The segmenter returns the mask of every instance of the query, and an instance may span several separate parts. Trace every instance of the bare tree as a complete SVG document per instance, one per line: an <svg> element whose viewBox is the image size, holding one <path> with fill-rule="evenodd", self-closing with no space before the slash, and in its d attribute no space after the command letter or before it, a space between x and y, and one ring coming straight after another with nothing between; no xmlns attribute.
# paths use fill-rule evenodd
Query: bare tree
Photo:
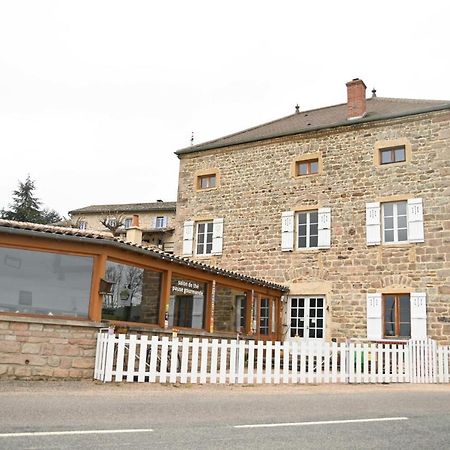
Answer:
<svg viewBox="0 0 450 450"><path fill-rule="evenodd" d="M109 211L100 219L100 223L110 231L114 236L118 236L118 229L124 226L125 220L125 215L116 211Z"/></svg>

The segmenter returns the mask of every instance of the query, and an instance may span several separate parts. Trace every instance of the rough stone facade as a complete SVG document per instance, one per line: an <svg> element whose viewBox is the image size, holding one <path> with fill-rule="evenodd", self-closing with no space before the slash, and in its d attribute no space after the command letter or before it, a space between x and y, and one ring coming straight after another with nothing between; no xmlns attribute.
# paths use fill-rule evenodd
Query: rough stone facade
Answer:
<svg viewBox="0 0 450 450"><path fill-rule="evenodd" d="M402 292L427 292L427 334L443 343L450 343L450 112L446 110L412 116L307 133L280 138L181 155L175 243L175 254L182 254L183 221L224 217L223 255L200 259L205 262L289 286L291 295L324 295L326 299L326 338L366 338L366 293L387 290ZM366 242L366 203L419 197L423 199L425 242L368 246ZM331 248L281 252L281 215L283 211L297 210L306 207L331 207ZM401 138L411 145L410 161L382 166L375 163L374 153L379 142L393 142ZM317 175L293 177L292 166L297 157L318 153L321 157L322 171ZM196 190L194 173L215 169L220 175L220 187L203 192Z"/></svg>
<svg viewBox="0 0 450 450"><path fill-rule="evenodd" d="M73 323L69 324L59 324L48 322L42 319L20 318L0 319L0 378L41 379L61 378L70 379L92 379L94 370L96 343L97 326Z"/></svg>

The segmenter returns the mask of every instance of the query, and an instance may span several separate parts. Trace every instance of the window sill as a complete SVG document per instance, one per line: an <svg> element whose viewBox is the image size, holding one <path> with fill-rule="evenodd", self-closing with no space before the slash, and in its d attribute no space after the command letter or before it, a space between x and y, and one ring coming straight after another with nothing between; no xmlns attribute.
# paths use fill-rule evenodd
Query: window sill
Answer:
<svg viewBox="0 0 450 450"><path fill-rule="evenodd" d="M218 190L218 187L215 187L211 188L196 188L196 192L206 192Z"/></svg>
<svg viewBox="0 0 450 450"><path fill-rule="evenodd" d="M0 321L19 322L25 323L42 324L60 325L78 327L101 328L106 327L105 323L97 322L92 321L88 319L84 320L77 319L75 318L71 319L51 318L47 316L26 316L13 313L13 314L0 313Z"/></svg>
<svg viewBox="0 0 450 450"><path fill-rule="evenodd" d="M409 248L413 247L416 243L408 242L400 242L394 243L391 242L387 243L381 243L380 246L384 248Z"/></svg>

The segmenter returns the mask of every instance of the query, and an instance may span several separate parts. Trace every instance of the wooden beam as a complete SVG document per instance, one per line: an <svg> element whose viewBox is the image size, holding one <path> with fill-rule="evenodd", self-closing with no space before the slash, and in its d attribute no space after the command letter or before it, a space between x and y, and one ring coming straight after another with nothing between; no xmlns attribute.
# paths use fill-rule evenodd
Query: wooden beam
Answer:
<svg viewBox="0 0 450 450"><path fill-rule="evenodd" d="M162 277L160 299L159 320L159 324L161 328L168 328L168 324L169 306L171 292L172 276L172 270L168 270L162 273Z"/></svg>

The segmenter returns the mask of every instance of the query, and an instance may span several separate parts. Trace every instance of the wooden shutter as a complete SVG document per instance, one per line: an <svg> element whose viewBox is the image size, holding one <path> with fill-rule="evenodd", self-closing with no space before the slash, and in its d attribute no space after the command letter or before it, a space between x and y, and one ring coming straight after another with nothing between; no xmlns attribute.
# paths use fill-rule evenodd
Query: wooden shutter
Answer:
<svg viewBox="0 0 450 450"><path fill-rule="evenodd" d="M215 255L222 255L223 243L223 225L224 219L222 218L217 218L213 220L213 239L212 254Z"/></svg>
<svg viewBox="0 0 450 450"><path fill-rule="evenodd" d="M282 251L292 251L294 247L294 211L286 211L282 213L282 240L281 247Z"/></svg>
<svg viewBox="0 0 450 450"><path fill-rule="evenodd" d="M367 245L379 245L381 242L381 220L380 205L379 201L374 203L366 203L366 227Z"/></svg>
<svg viewBox="0 0 450 450"><path fill-rule="evenodd" d="M182 252L183 256L192 256L193 252L194 225L194 221L185 221L184 223L183 242L183 250Z"/></svg>
<svg viewBox="0 0 450 450"><path fill-rule="evenodd" d="M318 211L318 248L330 248L331 244L331 208L320 208Z"/></svg>
<svg viewBox="0 0 450 450"><path fill-rule="evenodd" d="M427 338L427 325L426 302L426 293L411 293L410 299L411 301L411 339L422 340Z"/></svg>
<svg viewBox="0 0 450 450"><path fill-rule="evenodd" d="M414 199L410 199L407 201L408 215L408 242L424 242L424 235L423 212L423 206L421 198L416 198Z"/></svg>
<svg viewBox="0 0 450 450"><path fill-rule="evenodd" d="M378 340L382 338L382 297L381 293L367 293L367 338L371 340Z"/></svg>

